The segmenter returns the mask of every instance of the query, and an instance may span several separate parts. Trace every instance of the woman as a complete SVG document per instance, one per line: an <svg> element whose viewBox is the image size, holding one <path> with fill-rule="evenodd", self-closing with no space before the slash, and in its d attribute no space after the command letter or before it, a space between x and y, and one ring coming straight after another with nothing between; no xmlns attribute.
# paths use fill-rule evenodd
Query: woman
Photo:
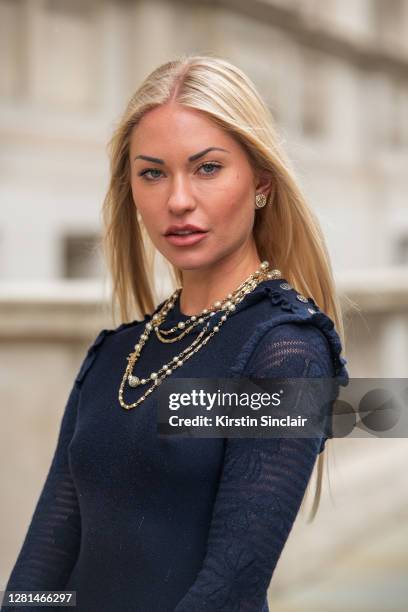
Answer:
<svg viewBox="0 0 408 612"><path fill-rule="evenodd" d="M66 406L54 459L6 590L76 590L78 611L117 612L268 611L266 596L268 585L303 499L318 455L318 488L312 515L317 510L326 437L265 439L157 437L157 388L165 377L335 377L339 384L347 384L346 361L341 355L342 323L326 247L317 222L301 195L278 143L270 113L246 74L228 62L211 56L186 56L163 65L148 76L131 99L111 141L111 181L104 204L105 246L113 281L113 305L119 304L123 321L129 321L137 306L145 319L122 323L116 329L102 330L90 348L77 375ZM170 264L179 288L155 308L145 246L149 240Z"/></svg>

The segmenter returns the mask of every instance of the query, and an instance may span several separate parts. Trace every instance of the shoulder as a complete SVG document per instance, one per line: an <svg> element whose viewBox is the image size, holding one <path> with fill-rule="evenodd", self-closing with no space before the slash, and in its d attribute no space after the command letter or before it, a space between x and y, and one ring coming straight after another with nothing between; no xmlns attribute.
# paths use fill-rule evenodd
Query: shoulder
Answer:
<svg viewBox="0 0 408 612"><path fill-rule="evenodd" d="M88 371L92 365L98 353L101 349L101 345L106 344L108 338L111 338L115 342L121 342L127 334L135 329L135 327L144 325L150 319L152 315L145 315L144 319L127 322L121 324L115 328L107 329L102 329L97 335L88 348L75 379L75 383L81 386Z"/></svg>
<svg viewBox="0 0 408 612"><path fill-rule="evenodd" d="M262 289L263 296L267 303L267 308L262 310L263 316L256 325L253 332L244 345L231 371L232 376L245 376L265 359L271 361L272 352L276 362L278 357L295 360L299 356L320 363L322 368L326 371L332 369L333 375L337 377L342 385L348 383L348 375L345 365L348 361L341 356L342 348L341 341L332 319L320 309L311 297L302 295L284 279L275 279L265 283Z"/></svg>
<svg viewBox="0 0 408 612"><path fill-rule="evenodd" d="M301 323L295 321L278 324L269 329L261 338L256 345L245 367L245 375L267 377L270 373L285 370L288 375L308 376L312 375L323 376L334 376L334 362L333 355L328 338L319 327L310 323Z"/></svg>

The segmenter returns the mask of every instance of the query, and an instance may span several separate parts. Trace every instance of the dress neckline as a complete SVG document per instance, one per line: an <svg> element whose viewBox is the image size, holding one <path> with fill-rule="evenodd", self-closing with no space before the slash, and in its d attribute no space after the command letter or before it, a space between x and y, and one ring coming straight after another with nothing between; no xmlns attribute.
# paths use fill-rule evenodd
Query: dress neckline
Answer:
<svg viewBox="0 0 408 612"><path fill-rule="evenodd" d="M236 312L243 310L264 297L265 293L265 288L271 286L271 283L275 285L277 281L282 282L285 280L281 278L279 279L266 279L260 282L255 289L245 296L243 300L236 306ZM188 315L182 312L180 308L180 293L176 299L173 307L167 316L166 321L163 325L167 327L167 322L182 321L186 321L193 315ZM158 308L162 306L164 302L162 302Z"/></svg>

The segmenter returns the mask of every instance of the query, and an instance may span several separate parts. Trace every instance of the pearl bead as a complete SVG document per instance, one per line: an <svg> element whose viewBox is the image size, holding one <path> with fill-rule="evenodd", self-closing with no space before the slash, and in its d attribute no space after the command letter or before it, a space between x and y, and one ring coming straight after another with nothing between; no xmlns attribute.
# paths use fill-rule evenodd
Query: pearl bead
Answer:
<svg viewBox="0 0 408 612"><path fill-rule="evenodd" d="M139 378L135 376L131 375L128 378L129 385L132 387L136 387L139 383Z"/></svg>
<svg viewBox="0 0 408 612"><path fill-rule="evenodd" d="M215 332L218 332L219 331L219 327L218 326L214 326L214 328L213 328Z"/></svg>
<svg viewBox="0 0 408 612"><path fill-rule="evenodd" d="M141 384L145 384L146 383L146 379L142 378L140 382Z"/></svg>
<svg viewBox="0 0 408 612"><path fill-rule="evenodd" d="M234 304L229 304L231 305L227 308L231 311L234 311L236 308Z"/></svg>
<svg viewBox="0 0 408 612"><path fill-rule="evenodd" d="M184 329L185 327L185 323L181 321L178 324L178 328L180 329Z"/></svg>
<svg viewBox="0 0 408 612"><path fill-rule="evenodd" d="M201 316L198 321L199 323L203 323L204 321L204 320Z"/></svg>
<svg viewBox="0 0 408 612"><path fill-rule="evenodd" d="M194 315L192 315L191 318L192 321L196 321L197 317Z"/></svg>
<svg viewBox="0 0 408 612"><path fill-rule="evenodd" d="M269 262L266 260L262 262L260 266L262 270L264 270L268 268L269 266Z"/></svg>
<svg viewBox="0 0 408 612"><path fill-rule="evenodd" d="M152 372L150 376L151 379L154 380L158 377L158 374L156 372Z"/></svg>
<svg viewBox="0 0 408 612"><path fill-rule="evenodd" d="M152 329L152 325L149 321L146 325L146 327L149 331L150 330Z"/></svg>
<svg viewBox="0 0 408 612"><path fill-rule="evenodd" d="M221 303L218 299L214 304L214 308L219 309L221 307Z"/></svg>

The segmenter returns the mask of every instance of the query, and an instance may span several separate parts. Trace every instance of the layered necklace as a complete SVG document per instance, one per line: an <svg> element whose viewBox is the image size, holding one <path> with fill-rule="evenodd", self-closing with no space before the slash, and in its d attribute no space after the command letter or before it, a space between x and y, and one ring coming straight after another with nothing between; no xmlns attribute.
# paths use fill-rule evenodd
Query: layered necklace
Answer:
<svg viewBox="0 0 408 612"><path fill-rule="evenodd" d="M218 332L236 308L238 304L264 280L281 278L281 273L278 269L270 270L269 261L263 261L258 269L239 285L235 291L222 300L217 300L212 307L205 309L197 315L191 315L187 320L178 322L171 329L165 330L160 327L175 304L182 290L182 287L176 289L172 295L166 300L159 311L153 315L151 321L147 322L134 348L127 358L128 363L120 385L119 394L119 403L123 408L128 410L134 408L143 402L161 383L165 378L182 365L205 345ZM134 374L135 366L150 335L154 331L158 339L163 343L169 343L179 341L200 325L204 325L200 332L190 345L173 358L170 362L164 364L156 371L151 372L147 377L140 378ZM126 381L130 387L135 388L149 384L152 384L137 401L129 404L124 401L123 395ZM217 323L210 330L210 320L218 313L222 313Z"/></svg>

